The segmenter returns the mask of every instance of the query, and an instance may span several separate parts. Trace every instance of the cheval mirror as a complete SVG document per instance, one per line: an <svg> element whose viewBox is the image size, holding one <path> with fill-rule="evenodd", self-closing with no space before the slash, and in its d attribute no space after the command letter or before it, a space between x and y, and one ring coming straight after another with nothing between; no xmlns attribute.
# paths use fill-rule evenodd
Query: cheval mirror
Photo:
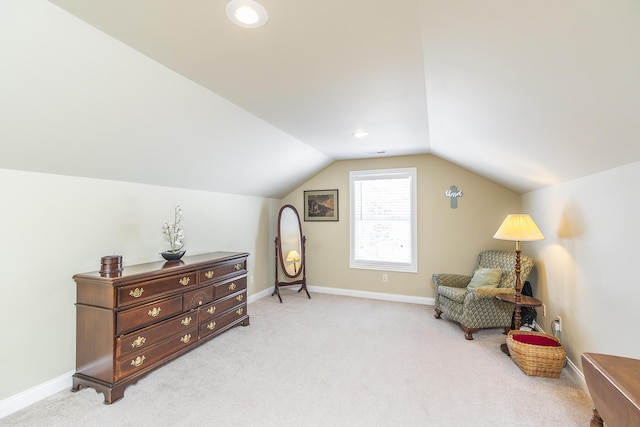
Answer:
<svg viewBox="0 0 640 427"><path fill-rule="evenodd" d="M311 298L306 285L305 250L306 237L302 233L302 229L298 213L294 206L290 205L285 205L279 210L277 236L275 240L275 288L272 296L277 295L281 303L283 303L279 288L282 286L301 285L298 292L305 291L309 299ZM287 278L282 281L280 280L281 276L280 272Z"/></svg>

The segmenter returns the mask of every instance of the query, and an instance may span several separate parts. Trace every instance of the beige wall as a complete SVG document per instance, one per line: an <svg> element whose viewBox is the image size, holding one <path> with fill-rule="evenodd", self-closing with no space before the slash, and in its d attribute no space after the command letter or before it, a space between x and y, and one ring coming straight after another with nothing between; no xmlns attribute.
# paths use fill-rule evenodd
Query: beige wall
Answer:
<svg viewBox="0 0 640 427"><path fill-rule="evenodd" d="M524 208L531 213L546 238L539 242L523 243L523 250L533 253L538 265L538 275L536 296L544 301L547 307L547 316L538 320L545 331L551 331L550 322L559 314L562 318L563 328L560 337L567 350L569 359L577 366L581 366L580 355L585 352L605 353L640 359L640 344L635 333L640 295L640 286L634 272L640 260L640 251L637 241L640 231L638 212L640 208L640 194L634 186L640 181L640 161L629 165L523 195Z"/></svg>
<svg viewBox="0 0 640 427"><path fill-rule="evenodd" d="M272 242L280 200L178 189L119 182L6 170L0 169L1 195L0 220L4 253L0 260L0 290L2 295L0 314L0 400L73 371L75 367L75 285L72 274L99 270L101 256L120 253L124 265L163 260L158 253L168 248L161 231L163 220L173 221L173 207L179 203L182 208L187 255L223 250L249 252L249 295L255 294L272 285Z"/></svg>
<svg viewBox="0 0 640 427"><path fill-rule="evenodd" d="M282 202L294 205L303 218L303 190L339 189L339 222L303 222L303 232L307 238L307 265L309 285L360 291L394 294L416 297L433 297L433 285L430 277L434 272L471 273L478 251L491 248L513 250L514 246L510 243L493 239L493 235L507 214L520 211L520 195L432 155L416 155L399 157L341 161L336 162L303 184L285 198ZM349 269L349 171L400 167L416 167L418 176L418 273L387 272L389 279L388 283L382 283L382 271ZM458 198L458 209L450 209L449 200L444 194L451 185L455 185L463 191L463 197Z"/></svg>

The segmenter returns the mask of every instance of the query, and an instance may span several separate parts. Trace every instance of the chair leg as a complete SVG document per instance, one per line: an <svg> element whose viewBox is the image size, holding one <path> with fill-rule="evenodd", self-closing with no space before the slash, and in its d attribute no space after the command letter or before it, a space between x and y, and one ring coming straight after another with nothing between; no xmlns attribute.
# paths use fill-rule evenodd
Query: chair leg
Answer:
<svg viewBox="0 0 640 427"><path fill-rule="evenodd" d="M465 334L465 339L469 340L473 340L473 336L472 334L480 330L480 328L470 328L465 326L461 324L458 325L464 330ZM434 310L435 312L434 317L437 319L441 319L442 312L440 309L436 308Z"/></svg>
<svg viewBox="0 0 640 427"><path fill-rule="evenodd" d="M480 330L479 328L469 328L463 325L460 325L463 330L465 333L465 339L469 340L473 340L473 338L472 334Z"/></svg>

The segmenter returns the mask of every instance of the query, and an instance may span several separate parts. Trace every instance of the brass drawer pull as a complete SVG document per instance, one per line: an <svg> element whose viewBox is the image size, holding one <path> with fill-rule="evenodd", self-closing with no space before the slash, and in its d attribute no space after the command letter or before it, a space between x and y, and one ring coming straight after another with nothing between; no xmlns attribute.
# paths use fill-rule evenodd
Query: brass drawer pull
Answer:
<svg viewBox="0 0 640 427"><path fill-rule="evenodd" d="M148 315L155 318L156 317L160 314L161 310L161 308L159 307L155 307L151 310L149 310Z"/></svg>
<svg viewBox="0 0 640 427"><path fill-rule="evenodd" d="M207 325L207 329L212 330L215 328L216 324L216 322L212 322Z"/></svg>
<svg viewBox="0 0 640 427"><path fill-rule="evenodd" d="M244 296L242 293L240 296L239 294L236 298L236 300L240 302L243 301L244 297Z"/></svg>
<svg viewBox="0 0 640 427"><path fill-rule="evenodd" d="M241 309L236 310L236 312L238 315L242 315L244 311L243 308L239 308Z"/></svg>
<svg viewBox="0 0 640 427"><path fill-rule="evenodd" d="M134 298L138 298L143 295L144 289L142 288L135 288L135 290L130 291L129 295L133 297Z"/></svg>
<svg viewBox="0 0 640 427"><path fill-rule="evenodd" d="M143 356L139 356L132 360L131 362L131 366L138 367L142 365L145 359L145 358L144 354Z"/></svg>
<svg viewBox="0 0 640 427"><path fill-rule="evenodd" d="M183 278L179 280L179 283L184 286L187 286L189 284L190 280L190 278L188 277L183 277Z"/></svg>
<svg viewBox="0 0 640 427"><path fill-rule="evenodd" d="M186 344L187 343L191 340L191 334L184 335L186 336L181 337L180 341Z"/></svg>
<svg viewBox="0 0 640 427"><path fill-rule="evenodd" d="M209 279L210 279L214 276L214 272L212 270L205 272L205 276Z"/></svg>
<svg viewBox="0 0 640 427"><path fill-rule="evenodd" d="M229 286L228 289L231 290L235 290L237 286L233 281Z"/></svg>
<svg viewBox="0 0 640 427"><path fill-rule="evenodd" d="M240 264L235 264L234 267L236 271L238 271L242 268L242 264L238 263Z"/></svg>
<svg viewBox="0 0 640 427"><path fill-rule="evenodd" d="M216 306L213 306L208 309L207 308L207 313L211 315L215 313L216 309Z"/></svg>
<svg viewBox="0 0 640 427"><path fill-rule="evenodd" d="M141 347L146 342L146 338L140 336L135 340L131 343L132 348Z"/></svg>
<svg viewBox="0 0 640 427"><path fill-rule="evenodd" d="M185 326L191 325L190 324L192 320L192 318L191 317L187 317L181 321L181 324Z"/></svg>

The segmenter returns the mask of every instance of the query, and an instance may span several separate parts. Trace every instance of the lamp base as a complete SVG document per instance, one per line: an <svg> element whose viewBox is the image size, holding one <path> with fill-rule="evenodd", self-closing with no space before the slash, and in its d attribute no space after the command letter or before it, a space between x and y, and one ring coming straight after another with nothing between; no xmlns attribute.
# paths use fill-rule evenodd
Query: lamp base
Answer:
<svg viewBox="0 0 640 427"><path fill-rule="evenodd" d="M500 345L500 348L503 353L510 357L510 353L508 347L509 346L505 343L504 343Z"/></svg>

